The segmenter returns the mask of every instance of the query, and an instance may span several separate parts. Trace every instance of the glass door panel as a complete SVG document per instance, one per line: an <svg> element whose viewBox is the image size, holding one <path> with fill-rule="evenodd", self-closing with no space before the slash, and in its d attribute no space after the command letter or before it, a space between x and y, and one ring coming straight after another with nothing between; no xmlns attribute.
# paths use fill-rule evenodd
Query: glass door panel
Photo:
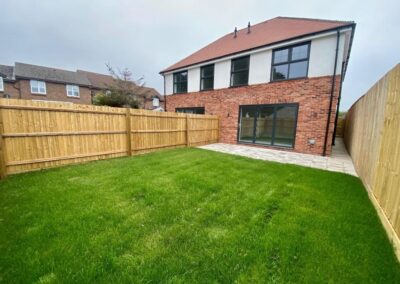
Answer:
<svg viewBox="0 0 400 284"><path fill-rule="evenodd" d="M293 147L294 143L295 135L296 122L297 108L296 106L277 106L275 112L276 112L275 125L275 130L274 134L273 145L278 146Z"/></svg>
<svg viewBox="0 0 400 284"><path fill-rule="evenodd" d="M270 145L272 144L273 131L274 117L274 107L272 106L264 106L259 109L256 125L256 133L255 142L263 144Z"/></svg>
<svg viewBox="0 0 400 284"><path fill-rule="evenodd" d="M243 107L241 109L240 128L239 141L244 142L248 142L252 143L253 142L254 132L254 122L257 111L258 110L254 107Z"/></svg>

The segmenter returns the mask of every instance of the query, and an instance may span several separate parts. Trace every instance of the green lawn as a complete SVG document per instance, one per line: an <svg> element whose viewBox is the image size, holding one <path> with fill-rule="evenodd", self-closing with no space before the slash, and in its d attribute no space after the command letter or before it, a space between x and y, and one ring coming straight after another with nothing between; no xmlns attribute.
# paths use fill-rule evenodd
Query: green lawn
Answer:
<svg viewBox="0 0 400 284"><path fill-rule="evenodd" d="M12 176L0 182L0 282L9 283L95 282L110 283L122 282L183 283L237 282L242 283L275 282L364 283L389 283L400 282L400 269L391 246L363 187L357 178L343 174L255 160L198 149L177 149L128 158L116 159Z"/></svg>

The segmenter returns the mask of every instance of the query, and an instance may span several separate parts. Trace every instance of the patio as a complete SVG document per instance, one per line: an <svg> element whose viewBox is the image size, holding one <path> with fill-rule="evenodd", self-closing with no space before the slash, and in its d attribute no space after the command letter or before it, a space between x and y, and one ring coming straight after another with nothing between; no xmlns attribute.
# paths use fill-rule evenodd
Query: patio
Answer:
<svg viewBox="0 0 400 284"><path fill-rule="evenodd" d="M200 148L225 153L247 157L257 159L297 165L320 169L336 172L340 172L352 175L357 176L352 160L347 151L341 138L336 138L336 144L332 150L332 155L328 157L284 151L279 150L262 148L242 145L218 143L205 145L198 148Z"/></svg>

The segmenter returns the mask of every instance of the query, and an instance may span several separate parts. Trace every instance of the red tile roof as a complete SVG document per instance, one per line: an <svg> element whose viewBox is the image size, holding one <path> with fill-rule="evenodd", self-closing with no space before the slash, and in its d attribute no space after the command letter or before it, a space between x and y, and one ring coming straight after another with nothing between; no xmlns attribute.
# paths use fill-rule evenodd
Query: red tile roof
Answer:
<svg viewBox="0 0 400 284"><path fill-rule="evenodd" d="M236 39L233 32L222 37L180 61L160 72L161 73L167 72L214 59L256 48L288 40L302 36L329 30L354 24L354 22L344 21L338 21L314 19L303 18L277 17L252 26L250 27L251 32L247 34L247 27L237 31Z"/></svg>

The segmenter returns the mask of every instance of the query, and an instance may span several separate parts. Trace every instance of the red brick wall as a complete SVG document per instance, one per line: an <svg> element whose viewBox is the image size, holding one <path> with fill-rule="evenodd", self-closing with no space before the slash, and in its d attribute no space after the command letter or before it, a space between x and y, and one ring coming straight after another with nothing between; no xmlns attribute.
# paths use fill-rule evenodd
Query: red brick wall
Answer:
<svg viewBox="0 0 400 284"><path fill-rule="evenodd" d="M3 98L4 96L4 94L6 94L10 96L10 98L17 99L19 98L19 89L18 85L20 85L16 82L4 82L4 92L0 91L0 97Z"/></svg>
<svg viewBox="0 0 400 284"><path fill-rule="evenodd" d="M80 104L91 104L91 91L89 87L79 87L80 91L80 98L76 98L68 97L66 91L66 84L61 84L46 82L46 95L35 94L31 94L30 85L30 80L19 80L20 96L21 99L44 100L55 101L59 101L70 102Z"/></svg>
<svg viewBox="0 0 400 284"><path fill-rule="evenodd" d="M167 96L167 111L174 111L179 107L205 107L205 113L217 115L221 118L220 133L220 142L227 143L237 143L239 105L266 104L289 103L298 103L299 105L295 144L293 151L314 154L322 155L323 151L326 127L328 115L332 78L331 76L321 77L268 83L249 86L183 94L178 94ZM340 76L336 76L336 84L331 116L331 120L326 153L330 156L331 150L331 145L338 98L338 93L340 81ZM315 145L308 145L308 139L315 139Z"/></svg>

